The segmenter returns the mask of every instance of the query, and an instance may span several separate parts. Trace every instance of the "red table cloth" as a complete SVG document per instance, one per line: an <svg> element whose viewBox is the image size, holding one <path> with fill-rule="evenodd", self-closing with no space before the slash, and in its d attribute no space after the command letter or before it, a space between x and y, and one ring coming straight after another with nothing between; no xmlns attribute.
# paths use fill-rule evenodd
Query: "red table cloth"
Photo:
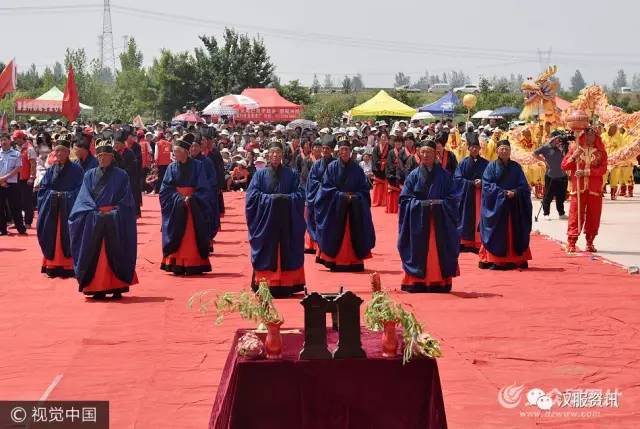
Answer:
<svg viewBox="0 0 640 429"><path fill-rule="evenodd" d="M403 366L401 357L389 359L381 357L381 333L362 332L362 344L367 354L367 359L321 360L298 360L304 339L302 333L283 333L283 358L279 360L249 360L237 356L236 345L239 337L247 331L239 330L236 334L223 371L209 422L209 429L288 429L334 429L447 428L446 418L436 359L416 359ZM334 350L337 342L337 333L330 331L328 335L329 350Z"/></svg>

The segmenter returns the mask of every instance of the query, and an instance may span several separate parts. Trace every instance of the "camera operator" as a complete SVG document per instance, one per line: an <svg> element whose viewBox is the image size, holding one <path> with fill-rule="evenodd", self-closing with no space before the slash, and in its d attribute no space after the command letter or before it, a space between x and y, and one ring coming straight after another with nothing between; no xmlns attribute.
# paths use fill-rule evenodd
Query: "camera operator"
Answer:
<svg viewBox="0 0 640 429"><path fill-rule="evenodd" d="M568 179L561 167L562 160L566 152L569 140L574 137L559 131L553 131L550 135L550 140L545 144L534 151L534 156L545 163L547 167L545 177L545 190L542 202L543 216L545 220L549 220L551 202L555 197L556 203L556 207L560 219L566 219L564 207L568 183Z"/></svg>

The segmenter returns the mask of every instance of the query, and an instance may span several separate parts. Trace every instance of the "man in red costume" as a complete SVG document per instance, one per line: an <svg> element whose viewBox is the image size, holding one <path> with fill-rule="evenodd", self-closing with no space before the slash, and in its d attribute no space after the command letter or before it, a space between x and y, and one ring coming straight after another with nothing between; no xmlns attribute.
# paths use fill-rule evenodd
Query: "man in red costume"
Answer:
<svg viewBox="0 0 640 429"><path fill-rule="evenodd" d="M600 136L596 132L593 128L588 128L578 136L576 143L571 146L562 163L562 169L566 171L571 180L570 208L568 226L568 240L567 253L572 253L576 251L576 243L580 232L584 229L587 243L586 252L596 252L593 242L598 232L602 208L602 188L603 176L607 170L607 154ZM580 211L578 214L578 202L580 206Z"/></svg>

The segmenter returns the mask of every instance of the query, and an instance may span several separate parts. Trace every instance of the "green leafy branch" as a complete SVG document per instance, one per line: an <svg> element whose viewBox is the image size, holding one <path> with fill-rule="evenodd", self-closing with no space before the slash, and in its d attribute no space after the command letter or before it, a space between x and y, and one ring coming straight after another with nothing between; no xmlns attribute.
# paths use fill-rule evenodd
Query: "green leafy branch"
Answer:
<svg viewBox="0 0 640 429"><path fill-rule="evenodd" d="M395 322L401 325L403 329L403 339L404 343L403 360L403 364L405 364L415 357L413 355L435 358L442 356L439 342L429 334L424 332L421 324L416 318L414 314L404 309L401 304L397 303L390 298L386 292L374 292L371 299L365 309L365 324L368 329L375 331L380 331L385 322Z"/></svg>
<svg viewBox="0 0 640 429"><path fill-rule="evenodd" d="M188 307L193 308L196 304L203 315L213 310L216 312L216 324L221 324L226 314L238 313L242 319L265 324L282 322L283 320L273 303L273 298L269 289L268 283L264 279L259 282L259 286L256 292L226 292L220 295L211 290L200 291L193 295L188 301Z"/></svg>

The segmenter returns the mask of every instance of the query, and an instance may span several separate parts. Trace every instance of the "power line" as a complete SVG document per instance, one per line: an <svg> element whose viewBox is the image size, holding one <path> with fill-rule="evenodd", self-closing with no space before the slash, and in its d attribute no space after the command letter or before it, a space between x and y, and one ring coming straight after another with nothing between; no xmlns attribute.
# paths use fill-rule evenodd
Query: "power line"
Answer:
<svg viewBox="0 0 640 429"><path fill-rule="evenodd" d="M380 40L293 30L280 29L256 25L243 24L239 27L280 38L319 43L329 42L338 43L342 46L357 48L391 50L400 53L421 53L453 57L463 55L472 58L480 58L510 60L524 60L531 61L540 60L536 52L519 49L496 49L492 48L420 43L406 41ZM181 23L191 25L203 24L208 26L225 27L238 27L238 22L232 22L202 18L195 16L178 15L112 4L111 8L127 15L151 19L160 19L174 23ZM0 7L0 13L41 12L70 11L74 13L81 8L88 8L95 11L101 6L97 4L78 4L74 5L57 5ZM627 59L635 55L630 53L594 52L581 52L573 51L569 52L555 51L556 57L570 61L582 59L589 63L593 63L594 57L601 58L619 58ZM624 64L631 64L625 60Z"/></svg>
<svg viewBox="0 0 640 429"><path fill-rule="evenodd" d="M51 6L49 5L33 6L0 7L0 14L23 14L27 13L31 14L35 12L66 12L64 11L79 12L86 9L99 11L102 6L98 4L77 4L75 5L61 5Z"/></svg>
<svg viewBox="0 0 640 429"><path fill-rule="evenodd" d="M320 44L330 43L343 48L351 48L410 55L431 55L440 57L497 60L509 63L528 63L541 61L541 53L526 50L501 49L435 44L428 44L405 41L380 40L293 30L280 29L254 25L243 24L239 26L245 31L249 30L274 37L293 41ZM238 27L237 23L198 17L172 14L112 4L111 9L118 13L133 17L184 25L222 28L229 27ZM555 51L554 57L557 63L567 62L573 65L590 65L602 63L610 64L639 65L639 61L628 60L635 55L628 53L567 52ZM97 10L98 4L79 4L77 5L32 6L0 7L0 13L33 13L35 10L48 13L65 12L72 14L77 12Z"/></svg>

